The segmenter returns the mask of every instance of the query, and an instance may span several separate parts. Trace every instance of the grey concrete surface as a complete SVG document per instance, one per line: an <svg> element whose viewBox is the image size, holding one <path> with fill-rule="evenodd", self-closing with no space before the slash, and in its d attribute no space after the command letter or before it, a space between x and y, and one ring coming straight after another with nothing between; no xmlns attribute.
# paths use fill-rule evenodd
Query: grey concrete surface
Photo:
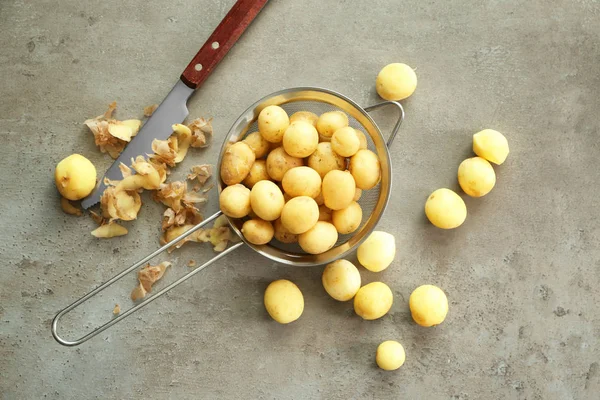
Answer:
<svg viewBox="0 0 600 400"><path fill-rule="evenodd" d="M600 5L596 0L414 1L272 1L190 103L191 116L214 117L215 145L204 151L195 151L173 175L182 176L191 164L216 161L217 146L236 117L251 103L274 90L301 85L319 85L343 92L365 106L378 101L373 82L379 69L389 62L404 62L416 68L420 83L414 96L405 102L407 119L391 151L395 171L392 201L379 227L397 237L398 256L391 268L377 275L361 271L364 282L383 280L396 294L392 311L379 321L365 322L354 315L351 304L330 300L320 285L321 267L295 269L275 264L243 248L202 273L176 291L77 349L61 347L50 337L50 319L60 309L157 246L161 207L147 199L137 222L128 224L129 236L102 242L91 238L92 220L63 215L53 184L53 168L60 159L76 151L88 156L102 172L112 160L96 151L91 134L82 127L83 120L102 113L109 102L117 99L121 118L141 117L142 107L160 101L234 0L210 1L41 1L5 0L0 3L0 128L2 228L0 232L0 389L2 399L198 399L597 399L600 395L600 304L599 195ZM484 199L466 199L470 217L459 230L439 231L426 222L422 208L428 193L440 187L456 187L456 166L470 154L471 134L488 126L506 133L512 149L507 162L497 169L497 187ZM262 305L262 293L269 281L290 278L303 290L306 306L302 319L282 327L269 319ZM447 292L451 308L446 323L431 330L411 323L407 302L412 289L423 283L437 284ZM66 324L79 332L111 317L113 304L129 307L128 293L136 279L132 276ZM406 347L407 361L398 372L383 372L375 367L374 354L379 341L396 338ZM191 245L167 258L178 262L164 280L171 281L185 272L187 259L203 260L212 254L211 248ZM375 115L384 131L392 128L393 110ZM205 214L218 208L214 192Z"/></svg>

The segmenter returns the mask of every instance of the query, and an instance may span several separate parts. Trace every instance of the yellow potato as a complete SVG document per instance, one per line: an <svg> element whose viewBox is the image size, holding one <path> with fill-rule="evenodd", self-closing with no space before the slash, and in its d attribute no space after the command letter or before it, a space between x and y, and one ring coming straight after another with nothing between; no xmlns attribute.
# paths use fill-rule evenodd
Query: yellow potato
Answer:
<svg viewBox="0 0 600 400"><path fill-rule="evenodd" d="M354 201L358 202L362 195L362 190L360 188L356 188L355 193L355 195L353 199Z"/></svg>
<svg viewBox="0 0 600 400"><path fill-rule="evenodd" d="M248 215L251 211L250 198L250 189L241 184L236 184L225 188L224 188L220 195L219 201L221 211L226 215L233 218L242 218Z"/></svg>
<svg viewBox="0 0 600 400"><path fill-rule="evenodd" d="M242 227L242 232L247 241L253 244L257 245L261 245L266 244L270 242L274 235L274 228L270 222L259 219L250 219L252 220L245 221Z"/></svg>
<svg viewBox="0 0 600 400"><path fill-rule="evenodd" d="M317 115L311 112L305 111L301 111L294 113L290 118L290 124L291 124L297 121L304 121L309 123L315 127L316 128L318 118L319 118Z"/></svg>
<svg viewBox="0 0 600 400"><path fill-rule="evenodd" d="M307 196L313 198L317 197L321 191L321 187L322 181L320 175L314 170L305 166L293 168L287 171L283 177L282 184L284 190L290 197Z"/></svg>
<svg viewBox="0 0 600 400"><path fill-rule="evenodd" d="M493 168L489 162L483 158L479 157L473 157L463 161L459 166L458 171L458 181L461 187L466 194L472 197L482 197L492 190L496 182L496 176Z"/></svg>
<svg viewBox="0 0 600 400"><path fill-rule="evenodd" d="M330 222L319 221L309 230L299 235L298 240L301 247L305 252L312 254L320 254L326 252L334 246L338 238L338 234L335 228Z"/></svg>
<svg viewBox="0 0 600 400"><path fill-rule="evenodd" d="M284 227L290 232L294 234L300 234L305 232L312 228L317 222L319 218L319 208L315 201L311 197L305 196L299 196L291 199L285 204L281 212L281 221Z"/></svg>
<svg viewBox="0 0 600 400"><path fill-rule="evenodd" d="M405 360L405 351L402 345L398 342L389 340L381 343L378 347L376 353L376 362L379 367L380 368L387 371L397 370L399 368L404 364Z"/></svg>
<svg viewBox="0 0 600 400"><path fill-rule="evenodd" d="M286 153L283 147L278 147L271 151L267 157L267 172L271 178L277 181L281 181L286 172L294 167L298 167L303 165L303 160L300 158L294 157Z"/></svg>
<svg viewBox="0 0 600 400"><path fill-rule="evenodd" d="M245 143L252 149L255 154L255 158L258 159L263 157L268 154L270 147L270 143L258 132L253 132L246 136L243 141Z"/></svg>
<svg viewBox="0 0 600 400"><path fill-rule="evenodd" d="M221 170L220 172L221 178L226 185L232 185L240 183L246 178L255 160L255 155L252 149L245 142L236 142L228 147L224 154L221 164Z"/></svg>
<svg viewBox="0 0 600 400"><path fill-rule="evenodd" d="M362 218L362 209L358 203L353 200L350 205L344 209L332 211L331 217L333 225L337 228L338 233L343 234L347 234L356 231L360 225Z"/></svg>
<svg viewBox="0 0 600 400"><path fill-rule="evenodd" d="M425 213L430 222L436 227L444 229L453 229L459 227L465 220L467 216L467 209L465 204L461 197L450 189L442 188L433 192L428 198L425 205Z"/></svg>
<svg viewBox="0 0 600 400"><path fill-rule="evenodd" d="M244 185L251 189L258 181L265 180L269 180L270 178L267 172L266 164L266 160L256 160L253 164L251 168L249 173L243 181Z"/></svg>
<svg viewBox="0 0 600 400"><path fill-rule="evenodd" d="M422 285L415 289L411 294L409 300L409 305L413 320L419 325L425 327L429 327L441 324L445 319L448 312L448 301L444 292L438 287L431 285Z"/></svg>
<svg viewBox="0 0 600 400"><path fill-rule="evenodd" d="M355 129L351 127L344 127L339 129L335 132L331 138L331 145L334 152L341 156L346 157L351 157L359 150L360 146L360 141Z"/></svg>
<svg viewBox="0 0 600 400"><path fill-rule="evenodd" d="M298 242L298 235L293 234L286 229L283 225L280 218L274 222L274 238L283 243L294 243Z"/></svg>
<svg viewBox="0 0 600 400"><path fill-rule="evenodd" d="M290 122L287 114L283 108L275 105L271 105L264 108L260 113L258 119L258 126L260 134L268 141L272 143L281 143L285 131L288 127Z"/></svg>
<svg viewBox="0 0 600 400"><path fill-rule="evenodd" d="M357 256L359 263L372 272L379 272L385 270L394 260L396 252L395 239L393 235L382 231L374 231L369 236L357 249Z"/></svg>
<svg viewBox="0 0 600 400"><path fill-rule="evenodd" d="M340 210L349 206L352 202L355 195L356 186L352 175L347 171L332 170L323 178L322 191L325 205L332 210Z"/></svg>
<svg viewBox="0 0 600 400"><path fill-rule="evenodd" d="M366 149L368 148L368 144L367 139L365 135L361 130L355 129L356 134L359 140L359 149Z"/></svg>
<svg viewBox="0 0 600 400"><path fill-rule="evenodd" d="M318 205L320 206L324 204L324 199L322 193L322 191L320 191L318 195L314 198Z"/></svg>
<svg viewBox="0 0 600 400"><path fill-rule="evenodd" d="M301 158L307 157L315 151L319 142L319 136L314 126L305 121L298 121L291 124L286 130L283 137L283 148L290 156Z"/></svg>
<svg viewBox="0 0 600 400"><path fill-rule="evenodd" d="M250 200L251 208L258 217L266 221L273 221L280 217L283 207L285 203L283 195L279 187L271 181L265 180L256 183L253 187L250 193Z"/></svg>
<svg viewBox="0 0 600 400"><path fill-rule="evenodd" d="M304 308L304 301L303 296L300 290L293 282L286 280L278 280L271 283L267 288L264 295L264 304L267 311L274 320L282 324L286 324L295 321L302 315Z"/></svg>
<svg viewBox="0 0 600 400"><path fill-rule="evenodd" d="M381 178L381 173L380 162L376 154L369 150L361 149L355 155L350 158L349 168L348 168L354 178L357 187L364 190L368 190L376 186L379 182Z"/></svg>
<svg viewBox="0 0 600 400"><path fill-rule="evenodd" d="M347 301L353 298L360 288L361 284L361 277L357 268L350 262L346 260L340 259L326 266L322 275L322 284L327 293L334 299L340 301Z"/></svg>
<svg viewBox="0 0 600 400"><path fill-rule="evenodd" d="M379 282L372 282L359 289L354 298L354 309L357 315L366 320L375 320L385 315L390 310L393 303L393 294L390 288L385 283Z"/></svg>
<svg viewBox="0 0 600 400"><path fill-rule="evenodd" d="M490 129L485 129L473 135L473 150L475 154L495 164L500 165L505 161L509 153L509 148L507 140L500 132Z"/></svg>
<svg viewBox="0 0 600 400"><path fill-rule="evenodd" d="M340 111L332 111L322 114L318 119L316 128L317 128L319 134L327 138L331 138L335 131L343 127L348 126L349 122L348 117L344 112Z"/></svg>
<svg viewBox="0 0 600 400"><path fill-rule="evenodd" d="M417 85L417 77L415 72L412 68L405 64L399 63L393 63L384 67L379 73L376 80L376 90L381 97L387 100L402 100L413 94Z"/></svg>
<svg viewBox="0 0 600 400"><path fill-rule="evenodd" d="M324 204L319 206L319 221L332 222L332 210L327 207Z"/></svg>
<svg viewBox="0 0 600 400"><path fill-rule="evenodd" d="M346 162L345 158L334 152L329 142L320 142L318 145L316 150L308 157L308 166L318 172L322 179L328 172L334 170L341 170L345 169Z"/></svg>
<svg viewBox="0 0 600 400"><path fill-rule="evenodd" d="M55 184L60 194L65 198L69 200L80 200L87 196L92 192L96 185L96 170L94 166L88 159L81 155L77 154L72 154L59 162L56 167L55 172Z"/></svg>

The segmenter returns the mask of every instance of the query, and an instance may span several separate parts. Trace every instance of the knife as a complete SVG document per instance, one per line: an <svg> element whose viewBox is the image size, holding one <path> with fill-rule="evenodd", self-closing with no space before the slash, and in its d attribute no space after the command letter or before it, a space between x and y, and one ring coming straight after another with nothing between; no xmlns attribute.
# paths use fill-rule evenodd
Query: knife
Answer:
<svg viewBox="0 0 600 400"><path fill-rule="evenodd" d="M183 72L179 80L140 130L106 172L94 191L80 203L85 210L98 203L105 189L104 178L115 180L123 179L119 166L122 163L129 165L132 158L142 155L152 154L152 143L154 139L166 140L172 133L172 124L180 123L188 116L187 101L198 87L205 81L216 66L223 58L258 14L268 0L238 0L224 18Z"/></svg>

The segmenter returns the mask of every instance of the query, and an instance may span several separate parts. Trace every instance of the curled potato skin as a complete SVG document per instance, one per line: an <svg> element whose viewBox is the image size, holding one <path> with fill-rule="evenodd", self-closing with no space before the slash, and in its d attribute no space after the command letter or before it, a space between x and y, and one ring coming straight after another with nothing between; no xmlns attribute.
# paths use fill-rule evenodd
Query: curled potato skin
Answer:
<svg viewBox="0 0 600 400"><path fill-rule="evenodd" d="M317 222L319 218L319 208L315 201L311 197L305 196L299 196L291 199L285 204L281 212L281 221L286 229L293 234L301 234L312 228Z"/></svg>
<svg viewBox="0 0 600 400"><path fill-rule="evenodd" d="M332 170L323 178L322 191L325 205L332 210L340 210L349 206L352 202L356 192L356 188L353 176L347 171Z"/></svg>
<svg viewBox="0 0 600 400"><path fill-rule="evenodd" d="M258 217L266 221L273 221L280 217L285 201L282 193L279 187L271 181L264 180L256 183L253 187L250 193L250 202L252 210Z"/></svg>
<svg viewBox="0 0 600 400"><path fill-rule="evenodd" d="M292 197L305 196L316 198L321 191L321 187L322 181L320 176L317 172L310 168L305 166L300 166L288 170L283 177L282 182L282 186L286 194Z"/></svg>
<svg viewBox="0 0 600 400"><path fill-rule="evenodd" d="M267 167L267 173L272 179L277 181L281 181L287 171L295 167L303 166L303 161L301 158L293 157L286 153L283 147L277 147L268 154L266 163Z"/></svg>
<svg viewBox="0 0 600 400"><path fill-rule="evenodd" d="M267 172L266 165L266 160L256 160L250 169L249 173L243 181L244 185L251 189L256 183L262 180L266 180L270 179L270 178Z"/></svg>
<svg viewBox="0 0 600 400"><path fill-rule="evenodd" d="M367 190L371 189L377 185L381 177L381 171L380 162L376 154L369 150L363 149L358 151L355 155L350 158L349 168L348 168L354 178L357 187L363 190Z"/></svg>
<svg viewBox="0 0 600 400"><path fill-rule="evenodd" d="M322 221L318 221L313 228L299 235L298 241L302 249L309 254L320 254L326 252L334 246L338 238L338 233L332 223Z"/></svg>
<svg viewBox="0 0 600 400"><path fill-rule="evenodd" d="M285 131L288 127L290 122L287 114L284 109L276 105L272 105L264 108L260 113L258 119L258 126L260 134L268 141L274 143L281 143Z"/></svg>
<svg viewBox="0 0 600 400"><path fill-rule="evenodd" d="M242 227L242 232L247 241L253 244L258 245L262 245L266 244L271 241L274 235L274 228L270 222L259 219L250 219L252 220L245 221Z"/></svg>
<svg viewBox="0 0 600 400"><path fill-rule="evenodd" d="M224 188L219 197L220 207L221 211L226 215L233 218L242 218L248 215L251 211L250 200L250 189L241 184L237 184Z"/></svg>
<svg viewBox="0 0 600 400"><path fill-rule="evenodd" d="M250 171L250 169L255 160L255 154L247 144L243 142L236 142L227 148L223 157L221 164L221 178L226 185L232 185L240 183L244 180Z"/></svg>
<svg viewBox="0 0 600 400"><path fill-rule="evenodd" d="M283 243L294 243L298 242L298 235L292 233L287 230L283 225L280 218L274 222L274 238Z"/></svg>
<svg viewBox="0 0 600 400"><path fill-rule="evenodd" d="M243 141L245 143L252 149L255 154L255 158L258 159L262 158L267 155L269 150L270 146L269 142L265 139L262 136L259 132L253 132L246 136Z"/></svg>
<svg viewBox="0 0 600 400"><path fill-rule="evenodd" d="M328 172L334 170L345 170L346 161L345 158L334 152L330 142L322 142L318 144L316 151L312 153L308 159L308 166L318 172L322 179Z"/></svg>

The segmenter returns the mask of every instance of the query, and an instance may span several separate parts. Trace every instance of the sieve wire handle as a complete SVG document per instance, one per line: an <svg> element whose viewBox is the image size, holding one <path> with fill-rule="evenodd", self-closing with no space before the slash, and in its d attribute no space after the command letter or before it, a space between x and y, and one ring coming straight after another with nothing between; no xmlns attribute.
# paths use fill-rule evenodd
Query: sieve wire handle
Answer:
<svg viewBox="0 0 600 400"><path fill-rule="evenodd" d="M153 295L145 299L131 308L78 339L72 341L62 338L58 333L58 325L60 320L63 316L119 280L132 271L138 268L180 241L214 220L220 216L223 212L219 211L176 238L134 264L74 302L56 314L52 322L51 330L52 334L56 341L65 346L76 346L83 343L119 322L190 278L213 263L236 249L244 244L244 242L235 243L230 247L223 251L174 282Z"/></svg>
<svg viewBox="0 0 600 400"><path fill-rule="evenodd" d="M388 148L391 146L396 136L405 117L405 113L403 107L399 102L395 101L385 101L365 108L365 111L369 112L388 105L392 105L396 106L399 110L399 117L388 139L386 144Z"/></svg>

